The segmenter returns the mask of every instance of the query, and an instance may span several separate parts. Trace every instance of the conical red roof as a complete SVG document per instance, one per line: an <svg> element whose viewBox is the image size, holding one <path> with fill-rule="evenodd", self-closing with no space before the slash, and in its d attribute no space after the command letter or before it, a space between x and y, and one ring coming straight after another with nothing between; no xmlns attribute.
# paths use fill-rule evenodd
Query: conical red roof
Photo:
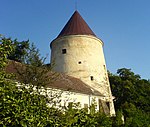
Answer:
<svg viewBox="0 0 150 127"><path fill-rule="evenodd" d="M92 31L88 25L81 16L78 12L79 11L75 11L74 13L69 20L58 36L59 37L65 36L68 35L91 35L96 36L93 31Z"/></svg>

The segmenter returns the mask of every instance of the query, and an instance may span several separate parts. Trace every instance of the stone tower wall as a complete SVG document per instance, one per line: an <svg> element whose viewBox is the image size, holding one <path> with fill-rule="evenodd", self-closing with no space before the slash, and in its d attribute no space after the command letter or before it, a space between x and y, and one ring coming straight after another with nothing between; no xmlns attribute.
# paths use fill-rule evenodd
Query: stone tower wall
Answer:
<svg viewBox="0 0 150 127"><path fill-rule="evenodd" d="M111 94L109 83L108 79L106 66L103 51L103 42L99 39L93 36L83 35L68 35L70 36L66 36L55 39L51 44L51 60L54 64L53 70L57 72L61 72L66 74L80 79L87 84L97 90L105 96L110 96Z"/></svg>

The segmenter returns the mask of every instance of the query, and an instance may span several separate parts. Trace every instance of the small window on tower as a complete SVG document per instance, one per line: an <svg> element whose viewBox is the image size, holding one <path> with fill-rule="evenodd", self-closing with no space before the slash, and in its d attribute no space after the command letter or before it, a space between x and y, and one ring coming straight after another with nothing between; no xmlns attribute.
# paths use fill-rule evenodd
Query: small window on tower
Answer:
<svg viewBox="0 0 150 127"><path fill-rule="evenodd" d="M79 61L78 64L81 64L81 61Z"/></svg>
<svg viewBox="0 0 150 127"><path fill-rule="evenodd" d="M104 68L105 70L106 68L105 64L104 66L103 64Z"/></svg>
<svg viewBox="0 0 150 127"><path fill-rule="evenodd" d="M94 77L92 76L90 76L92 82L94 79Z"/></svg>
<svg viewBox="0 0 150 127"><path fill-rule="evenodd" d="M67 50L66 52L66 49L62 49L62 54L66 54Z"/></svg>

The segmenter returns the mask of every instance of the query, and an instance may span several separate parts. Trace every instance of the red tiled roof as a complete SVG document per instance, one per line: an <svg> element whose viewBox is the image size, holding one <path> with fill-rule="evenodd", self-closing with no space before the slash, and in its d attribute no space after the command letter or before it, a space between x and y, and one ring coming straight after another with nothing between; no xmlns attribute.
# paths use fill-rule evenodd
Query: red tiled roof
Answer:
<svg viewBox="0 0 150 127"><path fill-rule="evenodd" d="M52 88L61 89L67 91L81 93L90 95L94 95L103 96L101 93L94 89L89 86L83 82L79 79L63 74L60 73L55 81L54 81L47 86L48 87Z"/></svg>
<svg viewBox="0 0 150 127"><path fill-rule="evenodd" d="M81 93L86 94L90 95L89 94L93 95L104 96L101 93L94 89L89 86L83 82L79 79L66 75L61 73L57 74L55 72L49 71L48 73L48 77L54 80L48 84L47 87L52 88L60 89L66 91ZM20 63L13 61L9 61L9 63L6 68L7 69L5 69L7 73L12 73L16 74L18 82L20 80L22 80L17 76L18 74L17 69L21 69L25 67L25 65L23 65Z"/></svg>
<svg viewBox="0 0 150 127"><path fill-rule="evenodd" d="M92 31L88 25L81 16L78 11L75 11L74 13L69 20L58 36L59 37L69 35L91 35L96 36L93 31Z"/></svg>

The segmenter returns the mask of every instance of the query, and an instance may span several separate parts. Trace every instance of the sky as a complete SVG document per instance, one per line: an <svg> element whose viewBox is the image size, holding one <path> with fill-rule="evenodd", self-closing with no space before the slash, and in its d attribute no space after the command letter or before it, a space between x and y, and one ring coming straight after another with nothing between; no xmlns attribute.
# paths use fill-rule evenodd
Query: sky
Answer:
<svg viewBox="0 0 150 127"><path fill-rule="evenodd" d="M46 62L46 63L50 63L50 42L56 38L73 13L77 9L80 14L84 19L98 38L104 41L104 53L106 61L107 69L114 74L116 74L118 68L127 68L132 70L135 74L139 74L142 78L146 79L150 79L150 0L0 0L0 33L6 37L10 37L13 39L17 38L19 42L20 41L26 40L30 39L30 43L34 43L36 47L40 50L41 56L48 56Z"/></svg>

